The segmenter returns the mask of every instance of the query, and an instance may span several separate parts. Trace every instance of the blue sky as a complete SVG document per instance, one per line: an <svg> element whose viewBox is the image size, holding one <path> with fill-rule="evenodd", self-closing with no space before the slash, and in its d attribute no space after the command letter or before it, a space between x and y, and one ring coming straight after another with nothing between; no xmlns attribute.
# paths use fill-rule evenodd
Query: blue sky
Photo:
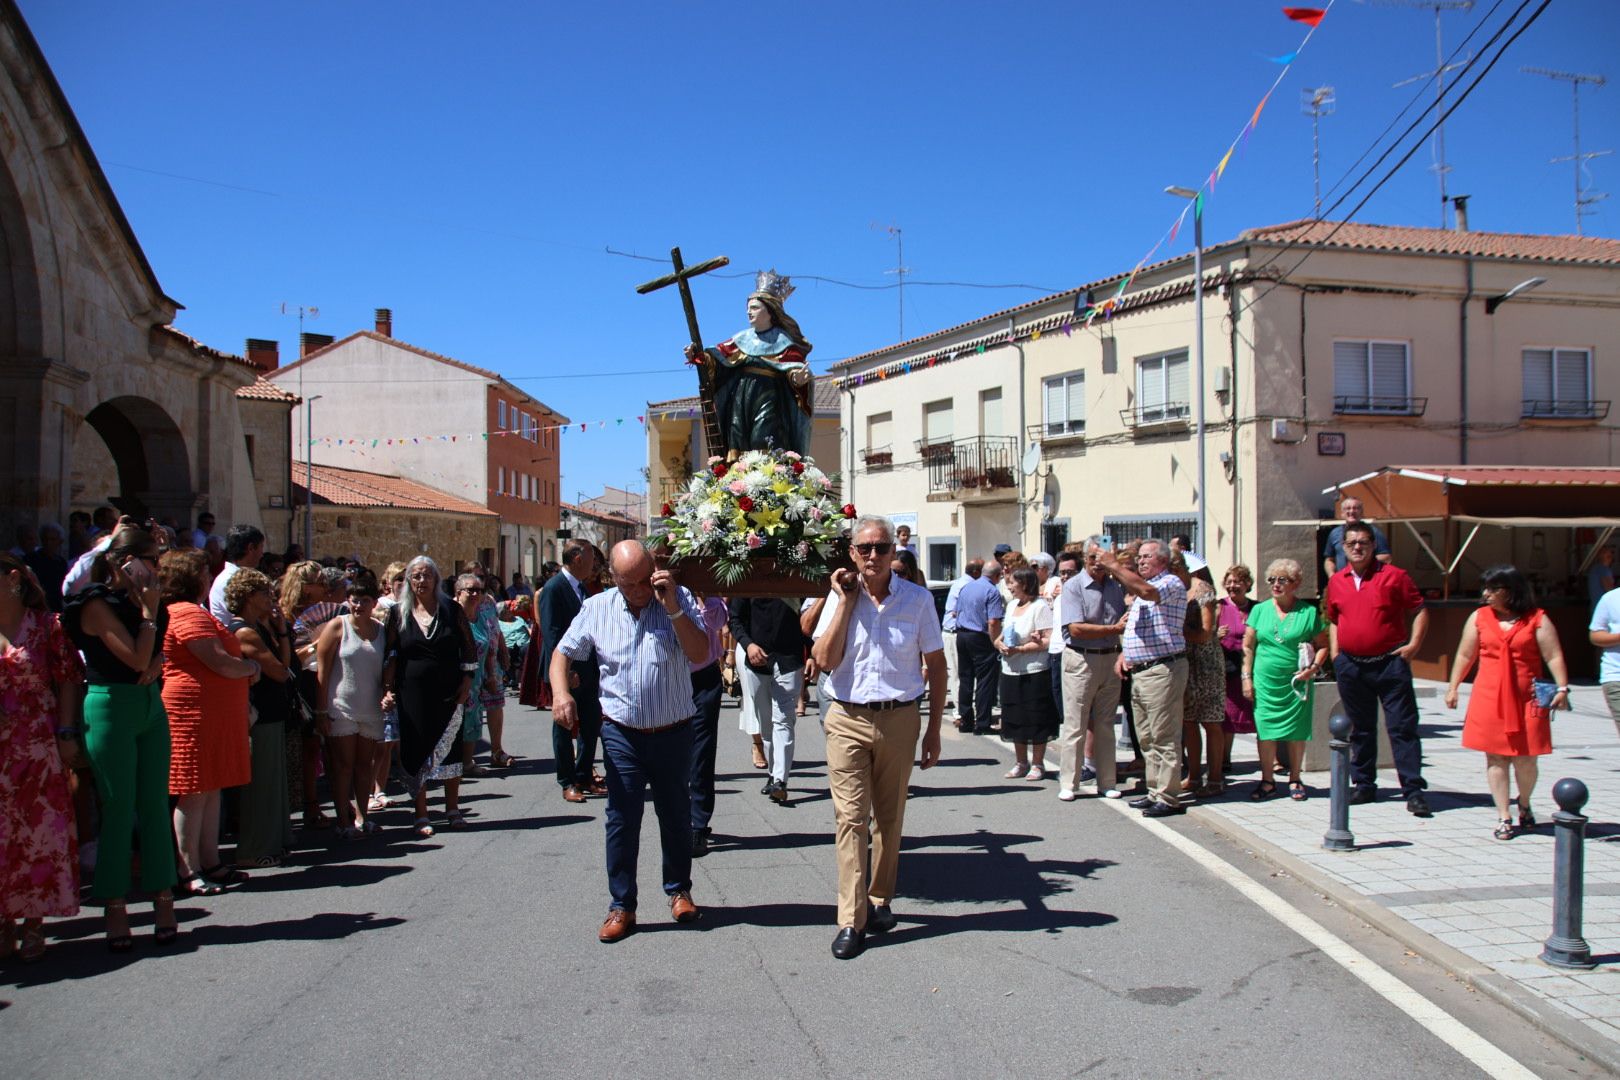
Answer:
<svg viewBox="0 0 1620 1080"><path fill-rule="evenodd" d="M278 313L283 302L320 308L308 329L339 336L370 326L373 307L392 307L396 337L500 371L590 430L564 438L563 497L641 483L643 402L694 392L679 356L686 329L673 291L637 297L634 286L662 271L606 249L660 257L678 243L690 262L725 253L738 273L766 267L871 286L893 284L897 249L885 226L901 227L912 280L1067 287L1131 268L1181 209L1161 189L1205 178L1280 69L1265 58L1297 49L1306 28L1283 17L1278 4L1234 0L1116 4L823 3L818 5L431 3L115 4L102 0L19 0L166 291L187 306L177 325L211 345L240 352L244 337L279 338L284 358L296 353L296 319ZM1206 209L1207 240L1311 214L1311 124L1298 107L1302 87L1333 84L1339 110L1323 121L1324 188L1340 178L1413 94L1390 84L1434 66L1433 14L1404 7L1338 0L1230 166ZM1521 64L1620 76L1620 2L1555 0L1446 124L1451 191L1470 194L1474 229L1572 233L1572 174L1547 159L1571 152L1569 87L1519 73ZM814 368L898 340L897 293L804 281L788 305L812 340ZM903 319L908 338L1038 297L1040 291L908 285ZM1438 193L1426 146L1357 216L1375 223L1438 225ZM738 331L750 278L704 279L694 287L706 341ZM1583 148L1620 150L1620 84L1583 93ZM1616 192L1586 224L1588 235L1620 236L1620 153L1594 162L1595 189ZM1486 0L1444 19L1447 51L1493 9ZM1503 0L1488 25L1494 30L1520 2ZM596 419L627 419L598 433Z"/></svg>

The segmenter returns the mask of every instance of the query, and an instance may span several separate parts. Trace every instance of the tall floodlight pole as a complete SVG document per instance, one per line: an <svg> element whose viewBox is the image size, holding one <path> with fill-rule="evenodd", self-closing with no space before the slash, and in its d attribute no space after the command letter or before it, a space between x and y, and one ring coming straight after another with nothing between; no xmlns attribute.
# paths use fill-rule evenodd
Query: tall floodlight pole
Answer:
<svg viewBox="0 0 1620 1080"><path fill-rule="evenodd" d="M1583 219L1595 212L1594 205L1608 197L1606 193L1592 192L1588 186L1590 175L1585 163L1589 160L1613 153L1608 149L1582 153L1580 139L1580 91L1583 84L1599 88L1607 83L1603 75L1565 72L1536 67L1522 67L1521 72L1570 82L1573 102L1573 154L1551 159L1550 164L1573 163L1574 179L1574 207L1576 235L1583 235Z"/></svg>
<svg viewBox="0 0 1620 1080"><path fill-rule="evenodd" d="M1434 70L1421 73L1393 85L1398 88L1431 78L1435 80L1437 111L1442 111L1446 73L1462 66L1468 60L1448 65L1444 60L1442 24L1441 16L1444 11L1471 12L1475 0L1376 0L1382 5L1433 10L1434 15L1436 60ZM1434 164L1432 168L1438 178L1440 197L1440 225L1444 228L1447 203L1447 175L1451 170L1445 159L1444 125L1442 121L1435 126L1433 146Z"/></svg>
<svg viewBox="0 0 1620 1080"><path fill-rule="evenodd" d="M1312 117L1313 141L1314 218L1321 219L1320 154L1320 117L1333 114L1336 104L1335 89L1329 85L1315 88L1304 88L1302 106L1304 112Z"/></svg>
<svg viewBox="0 0 1620 1080"><path fill-rule="evenodd" d="M1207 534L1207 510L1205 424L1205 378L1202 249L1202 197L1199 191L1183 187L1173 186L1164 189L1167 194L1193 201L1195 247L1194 252L1194 312L1195 330L1194 339L1195 361L1195 438L1197 462L1197 489L1196 544L1207 561L1212 555Z"/></svg>
<svg viewBox="0 0 1620 1080"><path fill-rule="evenodd" d="M306 517L304 533L304 558L311 558L313 525L312 520L313 498L312 465L312 407L314 402L322 399L323 395L318 394L304 400L304 406L306 425L305 438L306 480Z"/></svg>

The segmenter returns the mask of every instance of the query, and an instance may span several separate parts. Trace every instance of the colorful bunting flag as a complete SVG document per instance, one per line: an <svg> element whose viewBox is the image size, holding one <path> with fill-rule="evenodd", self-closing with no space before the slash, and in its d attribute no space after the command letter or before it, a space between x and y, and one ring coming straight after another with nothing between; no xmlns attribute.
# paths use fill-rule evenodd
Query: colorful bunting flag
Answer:
<svg viewBox="0 0 1620 1080"><path fill-rule="evenodd" d="M1302 7L1285 7L1281 10L1291 20L1303 23L1314 28L1319 25L1326 13L1325 9Z"/></svg>

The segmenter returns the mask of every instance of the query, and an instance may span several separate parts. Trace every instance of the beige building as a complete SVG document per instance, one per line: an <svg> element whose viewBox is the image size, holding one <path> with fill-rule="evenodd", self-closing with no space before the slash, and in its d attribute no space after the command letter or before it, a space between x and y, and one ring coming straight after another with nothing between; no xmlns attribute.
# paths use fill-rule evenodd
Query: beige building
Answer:
<svg viewBox="0 0 1620 1080"><path fill-rule="evenodd" d="M182 306L165 294L48 64L14 4L0 5L0 533L8 542L17 524L66 523L69 512L111 503L124 512L190 524L199 510L212 510L221 526L241 522L263 526L255 473L245 449L242 389L256 382L256 370L244 359L203 345L169 325Z"/></svg>
<svg viewBox="0 0 1620 1080"><path fill-rule="evenodd" d="M296 504L294 526L302 537L305 514L312 510L314 552L323 557L355 557L380 575L389 563L428 554L444 574L451 574L473 560L487 563L488 552L496 546L500 516L483 506L402 477L314 464L311 468L312 501L301 469L292 485Z"/></svg>
<svg viewBox="0 0 1620 1080"><path fill-rule="evenodd" d="M1608 409L1620 386L1620 242L1594 238L1514 235L1324 222L1297 222L1253 230L1204 251L1205 476L1198 476L1191 255L1143 268L1109 312L1086 323L1081 312L1115 297L1122 275L838 363L850 500L912 524L928 576L950 578L966 559L1005 541L1027 552L1103 531L1117 538L1197 532L1198 498L1207 490L1208 537L1192 537L1217 569L1239 560L1260 568L1279 555L1317 564L1317 528L1305 523L1333 513L1333 485L1391 463L1620 465L1620 443ZM1414 539L1391 530L1400 564L1417 568L1421 551ZM1462 565L1502 554L1489 541ZM1418 581L1431 588L1445 575L1435 570Z"/></svg>
<svg viewBox="0 0 1620 1080"><path fill-rule="evenodd" d="M569 540L578 539L593 543L605 554L610 553L614 545L624 540L644 536L646 529L641 517L643 497L636 494L634 504L623 509L599 505L597 500L587 500L579 505L564 503L561 512L562 528L549 558L560 563L563 548ZM620 490L609 488L608 493Z"/></svg>
<svg viewBox="0 0 1620 1080"><path fill-rule="evenodd" d="M706 460L699 397L693 396L646 404L648 490L644 507L638 510L648 523L664 503L669 501L684 488L696 469ZM810 455L824 472L836 478L843 463L838 382L833 377L817 376L814 389Z"/></svg>

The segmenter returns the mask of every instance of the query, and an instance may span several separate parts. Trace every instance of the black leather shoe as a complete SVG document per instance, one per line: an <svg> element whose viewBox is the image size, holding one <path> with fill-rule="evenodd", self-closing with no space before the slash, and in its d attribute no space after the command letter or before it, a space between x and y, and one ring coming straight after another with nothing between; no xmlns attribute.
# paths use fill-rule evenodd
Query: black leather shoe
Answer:
<svg viewBox="0 0 1620 1080"><path fill-rule="evenodd" d="M862 931L848 927L840 929L831 946L834 957L843 960L852 959L859 955L864 950L864 935Z"/></svg>
<svg viewBox="0 0 1620 1080"><path fill-rule="evenodd" d="M693 830L691 852L692 858L701 858L709 854L709 836L710 830L706 829Z"/></svg>
<svg viewBox="0 0 1620 1080"><path fill-rule="evenodd" d="M1187 809L1183 806L1169 804L1160 800L1142 810L1142 816L1149 818L1160 818L1185 814Z"/></svg>
<svg viewBox="0 0 1620 1080"><path fill-rule="evenodd" d="M1377 797L1376 789L1370 788L1356 788L1349 794L1348 805L1361 805L1375 802Z"/></svg>
<svg viewBox="0 0 1620 1080"><path fill-rule="evenodd" d="M892 911L889 904L870 906L867 920L866 931L873 934L882 934L893 930L897 924L897 920Z"/></svg>
<svg viewBox="0 0 1620 1080"><path fill-rule="evenodd" d="M768 775L760 791L761 794L768 796L772 795L775 783Z"/></svg>
<svg viewBox="0 0 1620 1080"><path fill-rule="evenodd" d="M779 805L783 805L787 804L789 797L787 787L785 782L775 782L768 793L770 798Z"/></svg>
<svg viewBox="0 0 1620 1080"><path fill-rule="evenodd" d="M1422 818L1432 817L1432 812L1424 795L1420 791L1410 796L1405 803L1409 812L1415 816Z"/></svg>
<svg viewBox="0 0 1620 1080"><path fill-rule="evenodd" d="M1144 810L1155 804L1157 800L1149 796L1144 796L1132 799L1127 803L1131 808L1139 810Z"/></svg>

